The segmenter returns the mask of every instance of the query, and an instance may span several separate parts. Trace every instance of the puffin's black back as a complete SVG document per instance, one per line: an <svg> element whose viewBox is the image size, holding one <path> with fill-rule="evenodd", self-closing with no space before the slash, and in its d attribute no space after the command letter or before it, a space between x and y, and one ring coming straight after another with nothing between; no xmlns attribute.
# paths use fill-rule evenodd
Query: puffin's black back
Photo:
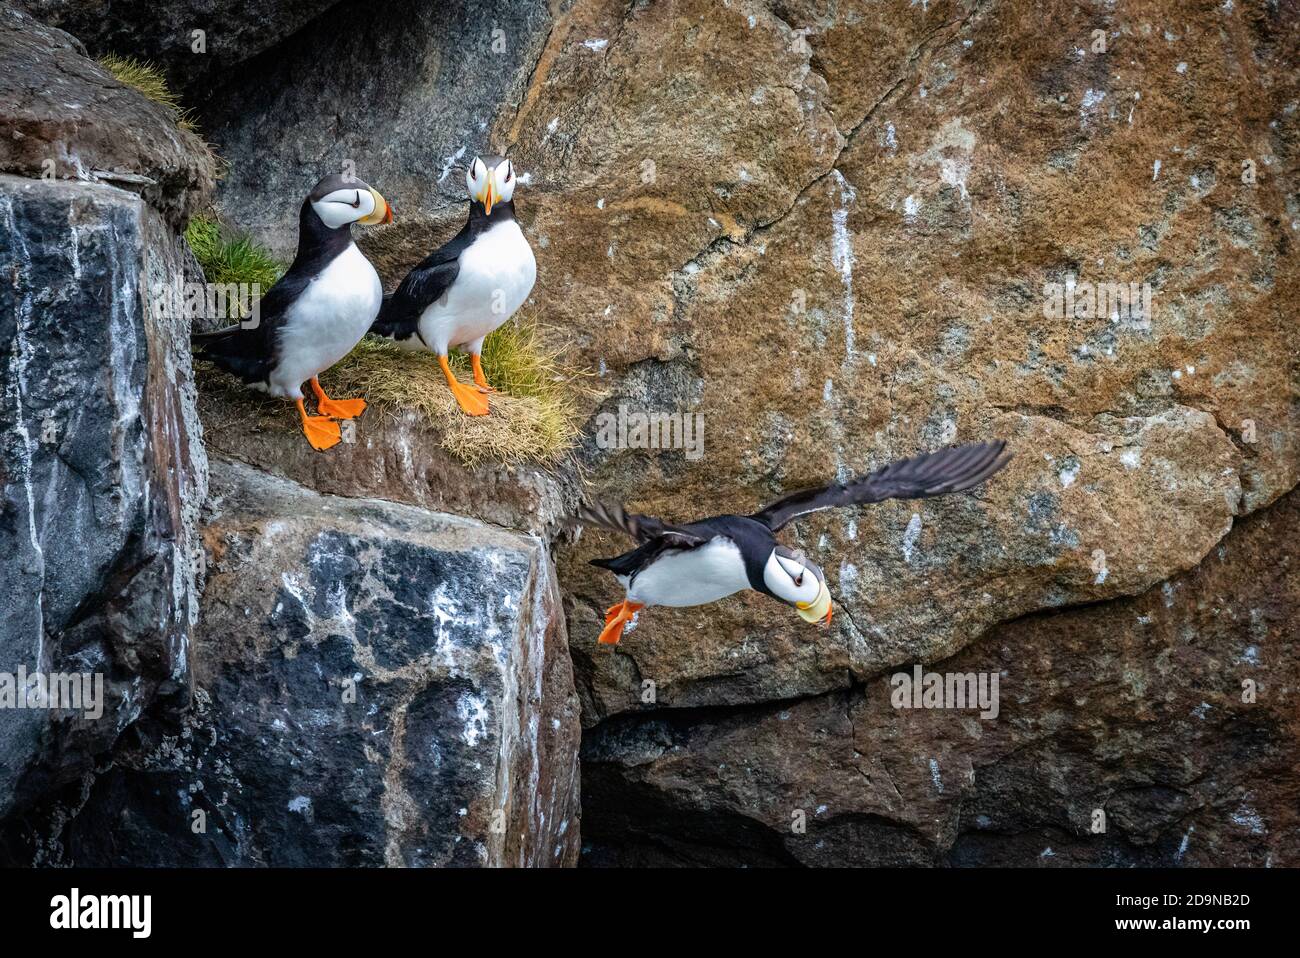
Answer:
<svg viewBox="0 0 1300 958"><path fill-rule="evenodd" d="M499 223L515 219L513 200L496 204L488 215L482 202L472 201L468 220L456 236L433 252L410 271L394 293L385 296L380 312L370 330L373 334L397 340L405 340L418 335L418 322L425 309L445 294L459 275L459 257L484 232Z"/></svg>
<svg viewBox="0 0 1300 958"><path fill-rule="evenodd" d="M763 573L769 555L777 543L771 531L748 516L723 515L674 527L703 539L698 545L685 546L680 538L660 536L650 540L630 551L609 559L590 559L590 564L610 571L618 575L633 577L667 551L684 551L700 548L719 537L731 539L740 551L751 587L769 596L774 595L765 584Z"/></svg>
<svg viewBox="0 0 1300 958"><path fill-rule="evenodd" d="M332 230L323 222L312 207L310 195L303 203L300 213L298 248L294 259L288 270L258 301L258 325L252 329L239 325L213 333L194 337L201 347L200 356L247 382L267 382L278 361L278 339L288 308L329 264L352 244L350 224Z"/></svg>

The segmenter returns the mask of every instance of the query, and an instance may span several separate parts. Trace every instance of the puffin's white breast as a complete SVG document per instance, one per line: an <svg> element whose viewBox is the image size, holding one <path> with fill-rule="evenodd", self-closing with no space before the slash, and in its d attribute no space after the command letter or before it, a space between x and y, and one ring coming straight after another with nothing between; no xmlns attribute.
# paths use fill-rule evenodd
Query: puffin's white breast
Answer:
<svg viewBox="0 0 1300 958"><path fill-rule="evenodd" d="M628 600L650 606L692 606L712 602L750 587L740 550L730 539L718 538L698 548L666 552L634 576L628 594Z"/></svg>
<svg viewBox="0 0 1300 958"><path fill-rule="evenodd" d="M378 314L382 299L382 286L375 268L353 243L330 262L287 309L278 344L279 361L271 377L271 393L296 398L302 383L338 362L360 341Z"/></svg>
<svg viewBox="0 0 1300 958"><path fill-rule="evenodd" d="M477 342L506 321L525 302L533 287L536 276L535 257L517 222L508 220L493 226L481 234L460 254L458 274L445 295L425 309L420 320L420 332L423 339L438 352L445 352L448 347Z"/></svg>

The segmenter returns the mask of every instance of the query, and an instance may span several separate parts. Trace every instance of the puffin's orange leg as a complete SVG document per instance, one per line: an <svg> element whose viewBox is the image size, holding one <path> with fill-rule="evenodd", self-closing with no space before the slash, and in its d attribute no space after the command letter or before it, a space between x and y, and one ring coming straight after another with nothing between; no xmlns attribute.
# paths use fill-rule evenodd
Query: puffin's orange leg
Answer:
<svg viewBox="0 0 1300 958"><path fill-rule="evenodd" d="M598 639L599 644L611 645L619 642L625 626L644 605L625 600L607 610L606 624Z"/></svg>
<svg viewBox="0 0 1300 958"><path fill-rule="evenodd" d="M471 363L474 381L481 391L490 393L497 391L487 383L481 364L481 359L479 354L471 354Z"/></svg>
<svg viewBox="0 0 1300 958"><path fill-rule="evenodd" d="M366 408L365 399L335 400L328 397L319 382L317 377L312 377L310 383L317 399L318 410L322 415L340 419L353 419L360 415Z"/></svg>
<svg viewBox="0 0 1300 958"><path fill-rule="evenodd" d="M460 383L451 370L447 356L439 355L438 360L446 379L448 386L460 407L467 414L473 416L487 415L489 411L488 397L476 387Z"/></svg>
<svg viewBox="0 0 1300 958"><path fill-rule="evenodd" d="M303 431L309 442L316 449L322 451L330 448L341 441L341 432L338 423L324 416L309 416L306 411L304 400L300 398L295 402L301 418Z"/></svg>

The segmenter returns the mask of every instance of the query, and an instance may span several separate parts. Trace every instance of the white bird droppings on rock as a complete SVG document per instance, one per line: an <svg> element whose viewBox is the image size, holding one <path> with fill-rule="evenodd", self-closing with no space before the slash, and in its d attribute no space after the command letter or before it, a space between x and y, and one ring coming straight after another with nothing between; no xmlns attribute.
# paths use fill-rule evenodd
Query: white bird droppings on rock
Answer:
<svg viewBox="0 0 1300 958"><path fill-rule="evenodd" d="M902 541L902 552L905 562L911 563L913 554L922 530L922 521L919 513L913 513L904 533Z"/></svg>

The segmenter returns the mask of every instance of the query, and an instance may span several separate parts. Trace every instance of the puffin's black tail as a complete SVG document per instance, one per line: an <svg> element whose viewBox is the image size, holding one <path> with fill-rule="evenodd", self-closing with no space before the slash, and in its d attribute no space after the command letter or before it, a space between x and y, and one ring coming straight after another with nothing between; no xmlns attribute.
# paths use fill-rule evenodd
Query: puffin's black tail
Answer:
<svg viewBox="0 0 1300 958"><path fill-rule="evenodd" d="M242 328L238 323L218 330L205 332L192 332L190 337L193 345L203 347L230 338Z"/></svg>
<svg viewBox="0 0 1300 958"><path fill-rule="evenodd" d="M395 300L395 294L384 294L379 313L369 329L368 334L394 340L405 340L418 335L419 312L414 312L400 300Z"/></svg>
<svg viewBox="0 0 1300 958"><path fill-rule="evenodd" d="M591 565L608 570L619 576L631 576L647 562L655 553L658 547L656 543L647 543L631 551L612 558L598 558L589 560Z"/></svg>
<svg viewBox="0 0 1300 958"><path fill-rule="evenodd" d="M266 380L269 370L268 360L245 333L245 328L238 324L209 332L191 333L191 341L196 358L212 362L220 368L248 382Z"/></svg>
<svg viewBox="0 0 1300 958"><path fill-rule="evenodd" d="M369 330L370 335L392 338L397 330L398 325L393 308L393 294L385 293L382 298L381 307Z"/></svg>

